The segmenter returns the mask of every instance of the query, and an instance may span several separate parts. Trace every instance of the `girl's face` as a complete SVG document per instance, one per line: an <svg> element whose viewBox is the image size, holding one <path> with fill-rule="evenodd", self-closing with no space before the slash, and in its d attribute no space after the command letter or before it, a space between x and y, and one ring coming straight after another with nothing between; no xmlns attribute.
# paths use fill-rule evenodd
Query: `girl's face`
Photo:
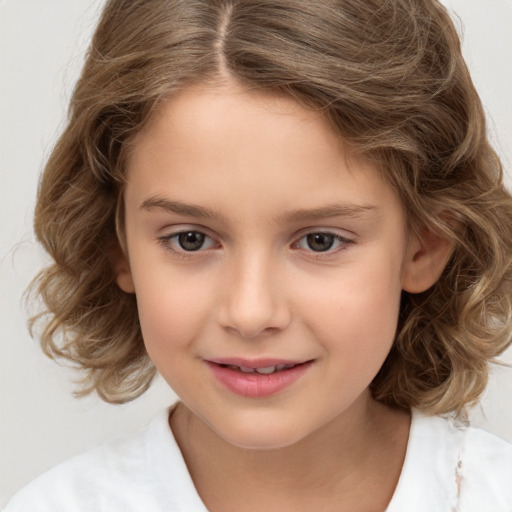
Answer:
<svg viewBox="0 0 512 512"><path fill-rule="evenodd" d="M148 352L155 365L191 412L221 437L234 445L250 448L276 448L297 442L359 405L370 403L368 387L385 359L394 339L403 280L407 277L410 246L407 242L406 224L399 200L372 163L353 157L319 113L305 109L291 99L249 91L232 85L215 88L190 88L168 99L136 139L128 167L125 197L127 260L118 265L118 284L124 291L136 293L142 331Z"/></svg>

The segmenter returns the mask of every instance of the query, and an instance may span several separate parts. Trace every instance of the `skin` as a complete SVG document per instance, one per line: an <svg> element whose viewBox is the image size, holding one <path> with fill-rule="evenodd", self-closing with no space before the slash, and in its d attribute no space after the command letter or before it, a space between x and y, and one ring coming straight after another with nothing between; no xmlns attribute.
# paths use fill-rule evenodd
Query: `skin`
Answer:
<svg viewBox="0 0 512 512"><path fill-rule="evenodd" d="M182 401L169 421L201 497L210 511L291 510L384 510L396 487L405 454L410 419L407 413L394 411L372 400L368 387L390 350L395 335L401 291L422 292L436 281L450 252L447 243L434 236L426 236L427 245L408 232L401 204L374 164L354 156L317 111L307 110L289 98L246 90L229 81L220 87L192 86L166 100L137 137L128 163L125 199L126 253L116 264L119 286L127 293L136 293L142 331L148 352L155 365ZM233 393L216 379L205 361L224 357L271 358L313 362L296 382L270 397L250 398ZM197 251L182 248L178 233L185 231L207 235ZM327 233L334 235L332 247L324 251L312 250L310 234Z"/></svg>

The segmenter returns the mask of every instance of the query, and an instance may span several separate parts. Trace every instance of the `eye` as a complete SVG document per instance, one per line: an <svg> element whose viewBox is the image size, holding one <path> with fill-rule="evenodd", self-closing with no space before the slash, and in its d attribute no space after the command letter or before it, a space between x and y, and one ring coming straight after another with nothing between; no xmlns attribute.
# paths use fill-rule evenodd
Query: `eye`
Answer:
<svg viewBox="0 0 512 512"><path fill-rule="evenodd" d="M329 251L332 252L354 242L337 234L326 232L316 232L314 233L310 233L304 236L296 243L296 247L302 249L320 253Z"/></svg>
<svg viewBox="0 0 512 512"><path fill-rule="evenodd" d="M186 252L195 252L212 248L216 246L216 242L204 233L194 230L188 230L164 236L160 238L160 241L164 247L168 248L175 252L181 253Z"/></svg>

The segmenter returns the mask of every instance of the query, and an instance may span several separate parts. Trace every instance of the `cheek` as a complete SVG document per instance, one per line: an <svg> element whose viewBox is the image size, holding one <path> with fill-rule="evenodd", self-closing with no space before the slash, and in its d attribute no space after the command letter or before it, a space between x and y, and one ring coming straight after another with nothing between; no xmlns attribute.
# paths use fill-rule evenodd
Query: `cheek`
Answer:
<svg viewBox="0 0 512 512"><path fill-rule="evenodd" d="M337 274L322 282L307 287L310 291L308 300L302 300L303 304L308 304L303 313L307 323L318 339L330 344L329 350L343 351L352 360L366 360L369 355L374 355L378 358L386 355L393 341L395 335L399 311L401 293L400 280L400 268L392 255L360 262L356 265L347 266L347 270L340 268Z"/></svg>
<svg viewBox="0 0 512 512"><path fill-rule="evenodd" d="M144 341L150 356L156 355L164 351L168 353L174 352L186 347L208 320L208 313L211 309L210 304L210 296L205 285L204 280L190 279L185 282L179 279L179 275L167 275L163 278L153 278L146 275L146 279L136 280L135 285L139 316Z"/></svg>

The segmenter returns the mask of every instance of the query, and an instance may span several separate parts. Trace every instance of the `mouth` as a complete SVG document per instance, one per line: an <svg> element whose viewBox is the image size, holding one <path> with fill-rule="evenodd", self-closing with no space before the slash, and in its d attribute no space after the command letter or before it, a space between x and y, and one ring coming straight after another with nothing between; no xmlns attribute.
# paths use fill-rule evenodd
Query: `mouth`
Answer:
<svg viewBox="0 0 512 512"><path fill-rule="evenodd" d="M250 360L230 359L209 360L205 361L210 368L215 379L224 387L236 394L251 398L265 398L280 392L291 386L305 375L315 360L297 361L288 361L271 359L251 361Z"/></svg>
<svg viewBox="0 0 512 512"><path fill-rule="evenodd" d="M242 366L231 364L218 364L223 368L227 368L244 373L255 373L264 375L268 375L283 371L288 370L305 363L293 363L291 364L282 364L272 365L264 367L258 367Z"/></svg>

